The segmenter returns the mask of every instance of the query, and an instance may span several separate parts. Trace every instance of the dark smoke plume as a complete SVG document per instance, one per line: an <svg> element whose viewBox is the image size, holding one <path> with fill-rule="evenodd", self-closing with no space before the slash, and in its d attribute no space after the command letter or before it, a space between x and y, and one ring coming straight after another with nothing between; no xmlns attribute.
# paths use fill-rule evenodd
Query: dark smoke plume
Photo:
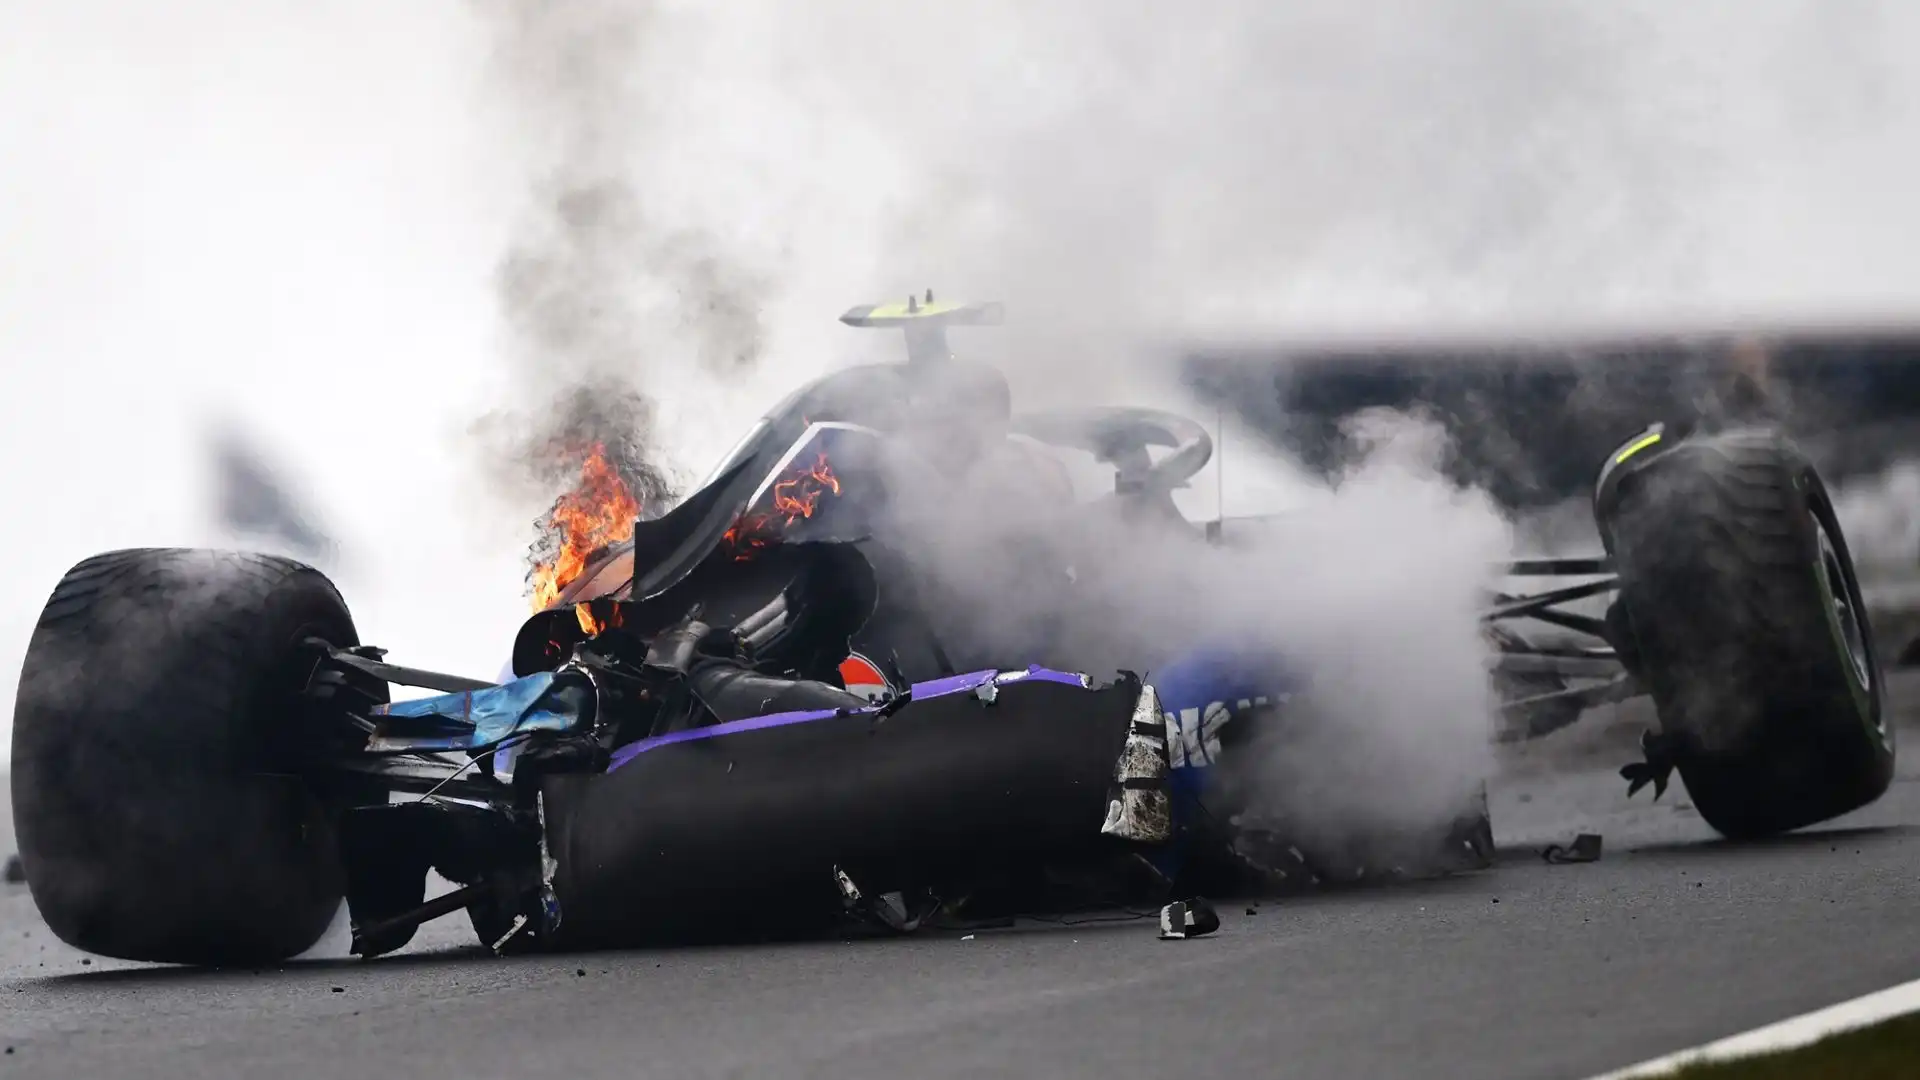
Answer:
<svg viewBox="0 0 1920 1080"><path fill-rule="evenodd" d="M561 504L582 480L582 467L595 453L601 454L638 505L639 517L652 517L665 510L676 494L670 480L654 462L654 449L646 436L652 430L653 404L640 392L628 386L578 383L556 398L539 418L539 426L524 430L512 450L515 457L543 489L562 492L534 525L535 535L528 552L529 563L535 567L553 560L564 538L555 516Z"/></svg>
<svg viewBox="0 0 1920 1080"><path fill-rule="evenodd" d="M504 481L508 497L546 505L573 488L589 455L600 446L646 515L661 512L676 494L673 464L663 449L658 405L690 369L724 378L755 366L765 339L756 304L764 283L711 236L658 221L644 183L649 154L668 150L649 134L649 102L636 75L648 65L650 5L609 2L539 3L528 0L494 0L479 5L495 20L497 47L493 60L496 88L522 122L520 136L533 178L528 205L495 274L496 293L507 333L506 350L516 403L485 417L475 429L488 451L488 475ZM534 560L555 543L549 511L537 525Z"/></svg>

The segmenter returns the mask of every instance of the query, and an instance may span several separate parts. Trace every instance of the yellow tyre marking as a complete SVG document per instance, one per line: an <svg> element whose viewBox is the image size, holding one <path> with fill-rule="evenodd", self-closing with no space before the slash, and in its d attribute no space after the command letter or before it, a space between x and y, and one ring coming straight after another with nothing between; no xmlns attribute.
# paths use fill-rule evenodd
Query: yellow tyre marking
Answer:
<svg viewBox="0 0 1920 1080"><path fill-rule="evenodd" d="M1660 441L1662 437L1660 433L1656 432L1642 437L1630 444L1618 453L1614 460L1614 464L1619 464L1640 451Z"/></svg>

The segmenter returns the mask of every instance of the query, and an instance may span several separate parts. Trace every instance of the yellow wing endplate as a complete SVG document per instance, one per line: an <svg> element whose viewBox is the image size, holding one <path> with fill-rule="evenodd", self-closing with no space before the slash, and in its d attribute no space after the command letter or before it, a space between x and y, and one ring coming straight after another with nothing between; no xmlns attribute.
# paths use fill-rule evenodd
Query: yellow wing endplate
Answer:
<svg viewBox="0 0 1920 1080"><path fill-rule="evenodd" d="M839 321L850 326L866 328L902 328L910 325L973 326L1002 324L1004 316L1003 305L997 302L985 303L935 302L930 291L925 298L911 297L904 302L856 306L841 316Z"/></svg>

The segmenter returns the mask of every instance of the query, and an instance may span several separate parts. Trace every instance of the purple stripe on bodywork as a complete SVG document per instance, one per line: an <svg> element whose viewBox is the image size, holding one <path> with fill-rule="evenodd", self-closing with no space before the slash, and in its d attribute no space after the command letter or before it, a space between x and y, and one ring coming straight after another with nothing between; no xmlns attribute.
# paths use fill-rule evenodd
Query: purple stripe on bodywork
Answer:
<svg viewBox="0 0 1920 1080"><path fill-rule="evenodd" d="M1002 685L1022 681L1032 681L1053 682L1091 689L1091 680L1084 674L1060 671L1040 667L1035 664L1024 671L1001 672L995 680Z"/></svg>
<svg viewBox="0 0 1920 1080"><path fill-rule="evenodd" d="M663 745L830 718L842 715L858 715L877 711L877 706L843 712L839 710L819 710L778 713L676 732L644 739L617 749L611 755L608 771L614 770L640 754Z"/></svg>
<svg viewBox="0 0 1920 1080"><path fill-rule="evenodd" d="M1023 670L1003 671L993 668L915 684L910 691L914 700L973 690L991 681L1001 685L1023 681L1046 681L1086 687L1090 684L1084 675L1053 670L1035 665Z"/></svg>
<svg viewBox="0 0 1920 1080"><path fill-rule="evenodd" d="M618 748L611 755L607 771L611 772L643 753L664 745L820 720L841 716L866 715L878 712L879 705L848 710L819 710L779 713L686 730L640 740ZM1089 680L1083 675L1032 666L1025 670L1002 672L990 669L914 684L910 691L913 701L974 690L990 682L1005 684L1016 682L1039 681L1089 687Z"/></svg>
<svg viewBox="0 0 1920 1080"><path fill-rule="evenodd" d="M987 669L914 684L909 691L913 699L918 700L958 692L972 690L992 680L998 672L993 669Z"/></svg>

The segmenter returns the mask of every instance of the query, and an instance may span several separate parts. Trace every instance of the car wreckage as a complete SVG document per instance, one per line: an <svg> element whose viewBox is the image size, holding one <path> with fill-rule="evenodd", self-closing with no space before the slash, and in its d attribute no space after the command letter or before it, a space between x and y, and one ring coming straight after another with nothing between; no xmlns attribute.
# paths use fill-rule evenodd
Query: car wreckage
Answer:
<svg viewBox="0 0 1920 1080"><path fill-rule="evenodd" d="M1180 642L1109 674L1070 670L1045 655L998 656L936 619L941 602L871 524L889 489L876 462L897 439L932 422L903 405L983 409L1003 420L1000 436L1091 452L1116 478L1096 510L1178 531L1194 546L1237 543L1235 521L1188 522L1169 497L1213 456L1204 426L1160 409L1108 408L1016 415L998 373L949 354L945 328L998 321L998 306L938 303L931 297L852 310L843 322L905 331L908 361L849 368L810 382L769 411L694 493L584 560L522 626L500 682L401 667L360 641L345 601L318 570L271 554L177 549L120 549L80 561L56 586L39 619L21 673L13 734L14 808L28 886L51 929L76 948L130 960L215 965L269 962L311 949L346 900L357 955L396 951L426 922L465 910L480 941L499 954L823 931L854 925L889 932L1165 904L1199 932L1208 896L1395 871L1426 873L1487 866L1493 854L1483 786L1431 827L1357 852L1316 850L1256 813L1258 772L1240 767L1284 740L1298 683L1282 659L1215 642ZM1851 558L1821 479L1792 444L1767 427L1708 423L1641 430L1605 458L1592 498L1605 553L1489 567L1489 580L1560 579L1529 594L1490 589L1485 611L1506 738L1534 738L1573 723L1588 706L1650 695L1659 721L1623 777L1658 794L1676 770L1705 820L1732 838L1789 831L1871 803L1889 786L1894 752L1874 643ZM454 887L429 898L430 870ZM430 692L396 702L395 685Z"/></svg>

